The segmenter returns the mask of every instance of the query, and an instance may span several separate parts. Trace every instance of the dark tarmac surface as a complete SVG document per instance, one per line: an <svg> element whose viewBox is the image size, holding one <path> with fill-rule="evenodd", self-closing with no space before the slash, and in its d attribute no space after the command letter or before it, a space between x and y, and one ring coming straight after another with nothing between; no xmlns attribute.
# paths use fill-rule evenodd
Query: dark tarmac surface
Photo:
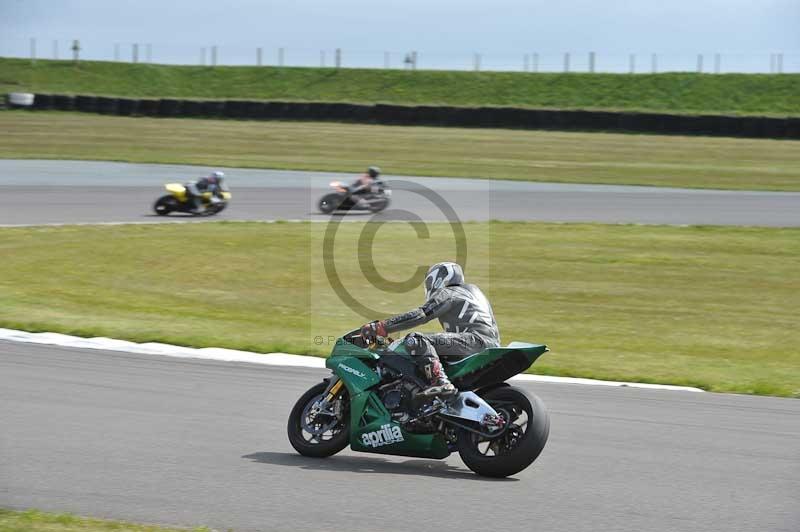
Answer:
<svg viewBox="0 0 800 532"><path fill-rule="evenodd" d="M455 454L443 461L343 452L329 459L308 459L295 454L285 436L286 417L295 399L327 373L321 370L217 362L0 342L0 507L35 508L143 522L177 525L205 525L220 530L426 530L649 531L743 531L796 532L800 527L800 401L790 399L558 384L520 383L542 397L551 413L551 435L545 450L531 468L508 480L486 480L472 474Z"/></svg>
<svg viewBox="0 0 800 532"><path fill-rule="evenodd" d="M316 205L331 180L353 181L356 176L340 174L265 170L225 169L234 197L229 209L217 217L201 218L179 215L164 218L153 215L151 204L164 193L163 183L182 182L207 174L209 168L168 165L138 165L102 162L0 160L0 225L70 223L238 220L300 220L325 221L330 217L316 212ZM649 187L539 183L481 180L387 176L396 188L390 209L375 216L364 212L347 216L352 220L402 220L416 217L428 221L444 221L446 216L421 187L430 189L452 208L461 221L483 221L487 220L666 224L745 225L800 227L800 193L697 190Z"/></svg>

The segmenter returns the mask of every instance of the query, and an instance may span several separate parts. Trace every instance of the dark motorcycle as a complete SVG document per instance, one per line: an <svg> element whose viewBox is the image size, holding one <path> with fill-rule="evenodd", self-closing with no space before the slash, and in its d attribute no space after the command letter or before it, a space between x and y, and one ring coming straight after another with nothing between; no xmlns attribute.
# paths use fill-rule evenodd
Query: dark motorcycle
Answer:
<svg viewBox="0 0 800 532"><path fill-rule="evenodd" d="M366 193L354 194L353 188L338 181L331 182L330 186L334 191L327 194L320 199L318 205L319 211L326 215L336 211L366 210L375 213L385 210L390 203L391 190L385 182L379 180L374 182Z"/></svg>

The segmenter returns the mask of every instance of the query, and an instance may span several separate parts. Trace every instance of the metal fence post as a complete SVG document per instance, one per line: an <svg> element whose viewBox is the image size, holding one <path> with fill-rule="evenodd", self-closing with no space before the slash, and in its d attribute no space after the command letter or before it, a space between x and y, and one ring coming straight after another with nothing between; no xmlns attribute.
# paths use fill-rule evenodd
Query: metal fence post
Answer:
<svg viewBox="0 0 800 532"><path fill-rule="evenodd" d="M784 54L782 52L777 54L777 72L780 74L784 73L783 72L783 56Z"/></svg>
<svg viewBox="0 0 800 532"><path fill-rule="evenodd" d="M206 49L205 47L201 47L200 60L200 64L203 66L207 65L206 64Z"/></svg>
<svg viewBox="0 0 800 532"><path fill-rule="evenodd" d="M479 70L480 72L481 64L481 55L478 53L474 53L473 60L474 71L478 72Z"/></svg>
<svg viewBox="0 0 800 532"><path fill-rule="evenodd" d="M532 71L534 72L538 72L539 62L539 54L534 52L533 56L532 67Z"/></svg>
<svg viewBox="0 0 800 532"><path fill-rule="evenodd" d="M35 64L36 60L36 39L34 38L30 38L30 54L31 64Z"/></svg>
<svg viewBox="0 0 800 532"><path fill-rule="evenodd" d="M563 69L566 74L570 71L570 54L571 53L567 52L564 54Z"/></svg>
<svg viewBox="0 0 800 532"><path fill-rule="evenodd" d="M589 55L589 69L590 73L594 73L595 71L595 52L590 52Z"/></svg>
<svg viewBox="0 0 800 532"><path fill-rule="evenodd" d="M703 71L703 54L698 54L697 57L697 64L696 69L697 73L702 73Z"/></svg>
<svg viewBox="0 0 800 532"><path fill-rule="evenodd" d="M384 69L389 69L390 67L390 52L386 51L384 53Z"/></svg>
<svg viewBox="0 0 800 532"><path fill-rule="evenodd" d="M217 45L215 45L211 47L211 66L214 67L217 65L217 55L218 49Z"/></svg>
<svg viewBox="0 0 800 532"><path fill-rule="evenodd" d="M53 59L58 60L59 58L59 51L58 40L54 40L53 43Z"/></svg>
<svg viewBox="0 0 800 532"><path fill-rule="evenodd" d="M524 54L523 61L523 71L525 72L529 72L530 70L530 58L529 54Z"/></svg>
<svg viewBox="0 0 800 532"><path fill-rule="evenodd" d="M418 65L418 52L413 50L412 55L412 70L416 70Z"/></svg>
<svg viewBox="0 0 800 532"><path fill-rule="evenodd" d="M336 48L335 53L335 66L337 69L341 68L342 58L342 53L340 48Z"/></svg>
<svg viewBox="0 0 800 532"><path fill-rule="evenodd" d="M120 59L120 47L119 43L115 43L114 48L114 61L119 63Z"/></svg>
<svg viewBox="0 0 800 532"><path fill-rule="evenodd" d="M256 62L257 66L261 67L263 63L262 64L262 59L263 49L259 46L256 50Z"/></svg>
<svg viewBox="0 0 800 532"><path fill-rule="evenodd" d="M146 63L151 63L152 61L152 45L151 43L147 43L145 48L146 54Z"/></svg>
<svg viewBox="0 0 800 532"><path fill-rule="evenodd" d="M719 74L720 73L721 63L721 56L718 52L714 56L714 70L715 74Z"/></svg>
<svg viewBox="0 0 800 532"><path fill-rule="evenodd" d="M134 63L138 63L138 43L134 43L132 46L132 62Z"/></svg>
<svg viewBox="0 0 800 532"><path fill-rule="evenodd" d="M73 52L73 61L75 65L78 65L79 61L80 45L79 40L75 39L77 40L73 40L73 43L71 49Z"/></svg>
<svg viewBox="0 0 800 532"><path fill-rule="evenodd" d="M284 67L284 55L285 51L283 47L278 48L278 66L282 67L283 65Z"/></svg>

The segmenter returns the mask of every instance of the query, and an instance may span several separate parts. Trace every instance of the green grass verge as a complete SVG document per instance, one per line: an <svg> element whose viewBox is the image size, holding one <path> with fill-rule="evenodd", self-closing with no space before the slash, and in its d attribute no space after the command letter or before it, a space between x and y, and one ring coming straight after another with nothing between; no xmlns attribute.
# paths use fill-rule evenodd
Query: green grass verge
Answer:
<svg viewBox="0 0 800 532"><path fill-rule="evenodd" d="M40 60L34 65L24 59L0 59L0 91L29 91L115 95L119 96L332 101L366 103L441 104L465 106L495 105L546 108L623 110L692 113L800 115L800 75L725 74L721 75L682 73L624 75L620 74L574 74L428 71L310 68L170 66L103 62L82 62L77 68L69 61Z"/></svg>
<svg viewBox="0 0 800 532"><path fill-rule="evenodd" d="M630 184L709 188L780 190L800 190L800 145L797 141L618 134L390 126L300 122L274 122L114 117L75 113L10 111L0 112L0 131L5 132L0 147L0 158L92 159L158 163L181 163L220 166L360 172L369 164L380 164L390 174L449 176L583 183Z"/></svg>
<svg viewBox="0 0 800 532"><path fill-rule="evenodd" d="M466 223L469 247L467 276L488 291L505 341L522 340L547 343L554 350L533 367L537 373L700 386L710 390L800 397L800 329L796 326L800 295L797 265L800 258L800 229L788 229L511 223ZM173 225L13 228L0 229L0 246L4 273L0 280L0 327L163 342L192 346L221 346L262 352L283 351L323 355L330 346L315 344L315 336L339 335L366 320L344 306L330 288L319 255L326 224L298 223L221 223ZM449 225L430 224L430 239L419 239L409 224L381 225L372 251L379 272L395 282L407 279L417 266L454 256ZM340 226L335 258L344 286L360 301L376 308L374 318L409 309L421 302L421 289L396 294L370 286L358 265L371 251L357 244L363 223L345 223Z"/></svg>
<svg viewBox="0 0 800 532"><path fill-rule="evenodd" d="M48 513L35 510L21 511L13 511L0 508L0 532L76 532L80 531L97 532L113 531L124 532L185 532L189 529L179 528L168 528L159 526L134 524L125 522L82 517L67 513ZM196 532L207 531L207 528L193 528Z"/></svg>

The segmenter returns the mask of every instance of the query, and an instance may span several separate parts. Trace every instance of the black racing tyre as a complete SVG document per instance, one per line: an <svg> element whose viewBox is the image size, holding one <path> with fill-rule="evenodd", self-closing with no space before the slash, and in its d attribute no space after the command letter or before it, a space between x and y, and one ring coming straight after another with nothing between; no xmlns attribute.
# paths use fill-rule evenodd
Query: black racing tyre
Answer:
<svg viewBox="0 0 800 532"><path fill-rule="evenodd" d="M311 388L300 397L292 409L287 424L287 433L290 443L297 452L304 456L322 458L334 455L344 449L349 444L349 398L346 391L340 392L338 400L343 401L342 419L338 419L334 415L321 413L312 417L310 411L318 400L323 398L327 385L325 381Z"/></svg>
<svg viewBox="0 0 800 532"><path fill-rule="evenodd" d="M370 204L369 209L372 213L377 213L382 211L387 208L390 202L389 198L385 197L377 200Z"/></svg>
<svg viewBox="0 0 800 532"><path fill-rule="evenodd" d="M174 197L169 195L165 195L158 199L155 203L153 209L156 214L162 216L166 216L178 208L177 201Z"/></svg>
<svg viewBox="0 0 800 532"><path fill-rule="evenodd" d="M319 200L318 207L321 213L326 214L330 214L340 206L342 201L340 194L335 193L331 193L324 196Z"/></svg>
<svg viewBox="0 0 800 532"><path fill-rule="evenodd" d="M519 473L535 461L545 446L549 433L549 415L542 401L535 395L521 388L506 386L491 390L481 397L506 419L507 425L497 438L487 439L464 429L459 429L457 444L459 454L466 465L473 471L482 476L502 478Z"/></svg>
<svg viewBox="0 0 800 532"><path fill-rule="evenodd" d="M212 216L218 214L224 210L226 206L226 202L220 202L216 203L211 203L207 204L205 210L200 215L207 216Z"/></svg>

